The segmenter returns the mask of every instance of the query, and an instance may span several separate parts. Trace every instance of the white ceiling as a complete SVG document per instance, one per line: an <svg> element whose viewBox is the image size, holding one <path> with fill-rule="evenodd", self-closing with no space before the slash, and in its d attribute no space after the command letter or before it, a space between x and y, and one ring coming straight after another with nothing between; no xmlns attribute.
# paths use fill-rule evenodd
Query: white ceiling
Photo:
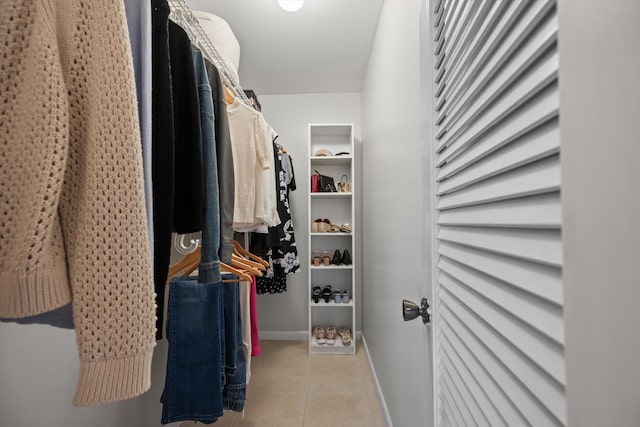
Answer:
<svg viewBox="0 0 640 427"><path fill-rule="evenodd" d="M243 89L253 89L258 94L325 93L330 92L360 92L383 0L306 0L301 10L294 13L286 12L279 7L276 0L186 0L193 10L203 10L220 16L228 22L241 46L239 74Z"/></svg>

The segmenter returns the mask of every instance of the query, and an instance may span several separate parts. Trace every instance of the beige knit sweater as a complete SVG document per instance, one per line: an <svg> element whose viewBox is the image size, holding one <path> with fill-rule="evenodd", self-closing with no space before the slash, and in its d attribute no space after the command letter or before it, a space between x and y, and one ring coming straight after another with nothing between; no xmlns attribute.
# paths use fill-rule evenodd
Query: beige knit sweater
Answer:
<svg viewBox="0 0 640 427"><path fill-rule="evenodd" d="M0 317L15 318L30 316L57 308L73 300L75 328L81 363L79 382L74 401L75 405L86 406L133 397L149 389L152 351L155 344L154 294L146 224L141 153L131 54L122 0L3 0L0 9Z"/></svg>

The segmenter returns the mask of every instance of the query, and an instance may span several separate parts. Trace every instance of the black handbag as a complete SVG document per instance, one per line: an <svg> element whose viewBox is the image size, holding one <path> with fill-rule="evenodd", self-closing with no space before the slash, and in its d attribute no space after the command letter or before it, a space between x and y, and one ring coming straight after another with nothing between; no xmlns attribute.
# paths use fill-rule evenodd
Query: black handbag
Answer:
<svg viewBox="0 0 640 427"><path fill-rule="evenodd" d="M319 185L319 192L337 192L333 177L326 176L321 174L316 170L315 169L315 173L318 175Z"/></svg>

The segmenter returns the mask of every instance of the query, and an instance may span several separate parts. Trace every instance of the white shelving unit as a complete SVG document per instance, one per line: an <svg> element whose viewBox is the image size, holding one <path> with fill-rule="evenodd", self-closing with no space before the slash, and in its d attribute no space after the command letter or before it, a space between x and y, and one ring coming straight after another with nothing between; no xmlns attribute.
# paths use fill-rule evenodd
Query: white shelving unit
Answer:
<svg viewBox="0 0 640 427"><path fill-rule="evenodd" d="M356 343L355 336L356 324L355 271L355 236L357 232L354 193L358 189L355 182L354 142L353 124L309 124L308 129L309 164L308 177L316 170L321 174L333 177L337 187L343 175L347 175L350 186L350 192L321 193L311 192L310 182L307 187L308 195L308 224L309 238L308 250L310 263L308 274L309 350L311 354L356 354ZM314 326L320 326L326 330L328 326L347 327L351 330L352 336L351 345L345 346L337 333L335 345L318 344L313 334ZM351 300L347 303L335 303L332 298L328 303L321 298L319 303L315 303L312 298L312 288L319 285L321 289L330 284L333 291L337 289L351 291ZM313 266L313 255L315 251L328 252L332 259L337 248L342 255L345 249L351 253L352 265ZM352 232L311 232L311 223L317 219L328 219L332 224L341 225L347 223L352 227ZM345 152L350 154L337 156L314 156L319 149L325 149L334 154Z"/></svg>

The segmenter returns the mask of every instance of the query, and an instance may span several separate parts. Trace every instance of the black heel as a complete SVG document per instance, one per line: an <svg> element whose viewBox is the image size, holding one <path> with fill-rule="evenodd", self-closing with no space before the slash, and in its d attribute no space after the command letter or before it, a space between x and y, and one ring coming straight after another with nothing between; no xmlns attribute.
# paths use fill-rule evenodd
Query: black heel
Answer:
<svg viewBox="0 0 640 427"><path fill-rule="evenodd" d="M342 257L339 250L336 249L334 253L333 258L331 263L334 265L338 265L342 263Z"/></svg>
<svg viewBox="0 0 640 427"><path fill-rule="evenodd" d="M320 299L321 295L321 290L320 286L314 286L312 292L312 298L315 303L318 303Z"/></svg>
<svg viewBox="0 0 640 427"><path fill-rule="evenodd" d="M347 249L345 249L342 255L342 263L346 265L351 265L352 263L351 255Z"/></svg>

